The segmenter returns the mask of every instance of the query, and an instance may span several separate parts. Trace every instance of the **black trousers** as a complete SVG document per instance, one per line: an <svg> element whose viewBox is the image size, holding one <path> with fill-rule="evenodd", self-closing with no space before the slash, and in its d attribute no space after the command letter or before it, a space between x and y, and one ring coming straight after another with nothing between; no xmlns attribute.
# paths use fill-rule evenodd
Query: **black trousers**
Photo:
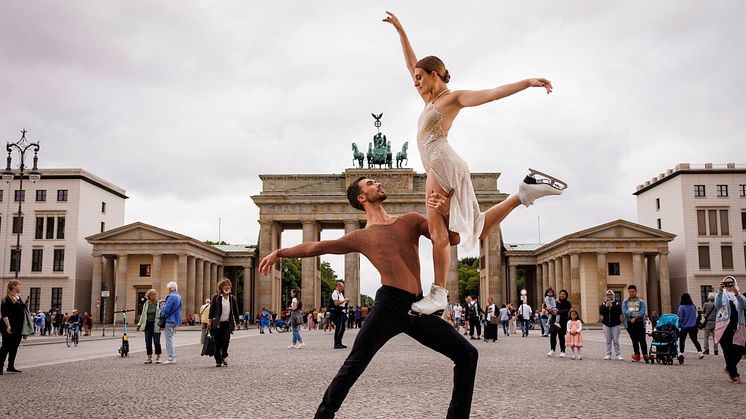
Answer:
<svg viewBox="0 0 746 419"><path fill-rule="evenodd" d="M719 342L721 348L725 359L726 366L726 370L731 378L735 378L740 376L737 369L737 366L746 351L746 347L732 344L735 330L735 326L729 325Z"/></svg>
<svg viewBox="0 0 746 419"><path fill-rule="evenodd" d="M376 293L374 310L368 316L356 338L350 353L326 391L315 415L316 419L332 418L339 409L350 389L380 348L389 340L400 333L405 333L422 344L450 358L455 363L452 396L446 418L468 418L471 406L478 356L478 351L449 324L438 316L410 316L408 312L412 303L423 298L397 288L383 285Z"/></svg>
<svg viewBox="0 0 746 419"><path fill-rule="evenodd" d="M698 329L695 325L695 327L685 329L681 329L679 333L679 352L683 354L685 349L686 338L688 335L693 342L698 352L703 351L697 339Z"/></svg>
<svg viewBox="0 0 746 419"><path fill-rule="evenodd" d="M550 348L552 351L556 351L557 340L559 337L560 351L565 353L566 345L566 330L551 328L550 326Z"/></svg>
<svg viewBox="0 0 746 419"><path fill-rule="evenodd" d="M215 359L217 364L222 364L223 360L228 357L228 349L230 342L230 322L220 322L218 328L211 329L211 334L215 342Z"/></svg>
<svg viewBox="0 0 746 419"><path fill-rule="evenodd" d="M481 323L479 317L469 317L470 331L470 336L473 337L475 328L477 333L477 337L481 337L482 332Z"/></svg>
<svg viewBox="0 0 746 419"><path fill-rule="evenodd" d="M490 322L486 322L485 325L485 329L484 338L487 340L497 340L497 325Z"/></svg>
<svg viewBox="0 0 746 419"><path fill-rule="evenodd" d="M8 358L8 368L13 369L17 351L22 339L20 331L12 330L12 334L8 334L4 323L2 323L2 327L0 329L2 336L2 345L0 348L0 369L3 367L6 357Z"/></svg>
<svg viewBox="0 0 746 419"><path fill-rule="evenodd" d="M638 355L642 352L643 356L648 354L644 324L639 320L634 323L628 323L627 331L632 341L633 347L633 352Z"/></svg>
<svg viewBox="0 0 746 419"><path fill-rule="evenodd" d="M337 346L342 345L342 341L345 330L347 323L347 315L341 312L334 317L335 330L334 337L334 345Z"/></svg>
<svg viewBox="0 0 746 419"><path fill-rule="evenodd" d="M145 340L146 346L146 354L151 357L153 353L153 345L155 348L155 354L159 356L163 352L161 351L160 336L160 332L156 333L154 331L154 327L147 323L144 333Z"/></svg>

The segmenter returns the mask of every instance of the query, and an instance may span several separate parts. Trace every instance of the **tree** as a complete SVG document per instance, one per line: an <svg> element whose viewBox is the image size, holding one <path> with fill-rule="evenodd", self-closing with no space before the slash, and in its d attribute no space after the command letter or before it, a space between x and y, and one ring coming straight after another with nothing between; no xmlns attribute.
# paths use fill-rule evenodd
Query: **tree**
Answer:
<svg viewBox="0 0 746 419"><path fill-rule="evenodd" d="M291 299L290 294L290 289L296 289L300 294L301 286L301 260L294 258L282 258L280 264L282 280L281 291L281 306L286 307L290 306Z"/></svg>
<svg viewBox="0 0 746 419"><path fill-rule="evenodd" d="M360 305L363 306L367 306L372 307L374 300L373 298L367 295L361 293L360 298Z"/></svg>
<svg viewBox="0 0 746 419"><path fill-rule="evenodd" d="M325 306L330 298L332 293L336 288L336 283L340 280L335 272L332 268L329 262L321 262L320 268L321 284L321 306Z"/></svg>
<svg viewBox="0 0 746 419"><path fill-rule="evenodd" d="M213 246L216 245L228 245L230 244L224 241L216 242L215 242L208 240L206 240L202 242L204 243L204 244Z"/></svg>
<svg viewBox="0 0 746 419"><path fill-rule="evenodd" d="M478 296L480 291L480 283L479 260L475 257L467 257L458 261L458 275L459 301L460 303L465 304L465 296Z"/></svg>

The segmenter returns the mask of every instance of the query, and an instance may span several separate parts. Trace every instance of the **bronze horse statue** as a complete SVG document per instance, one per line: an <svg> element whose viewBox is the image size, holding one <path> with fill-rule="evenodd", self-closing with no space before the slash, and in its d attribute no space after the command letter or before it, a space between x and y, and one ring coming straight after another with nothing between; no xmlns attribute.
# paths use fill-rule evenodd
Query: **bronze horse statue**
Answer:
<svg viewBox="0 0 746 419"><path fill-rule="evenodd" d="M353 141L352 145L353 155L353 166L355 166L357 161L357 167L360 169L364 168L363 167L363 163L365 156L365 154L359 151L358 146Z"/></svg>
<svg viewBox="0 0 746 419"><path fill-rule="evenodd" d="M405 161L408 163L407 148L408 150L408 142L404 142L403 147L401 151L397 153L396 160L396 167L398 168L402 168L404 160Z"/></svg>

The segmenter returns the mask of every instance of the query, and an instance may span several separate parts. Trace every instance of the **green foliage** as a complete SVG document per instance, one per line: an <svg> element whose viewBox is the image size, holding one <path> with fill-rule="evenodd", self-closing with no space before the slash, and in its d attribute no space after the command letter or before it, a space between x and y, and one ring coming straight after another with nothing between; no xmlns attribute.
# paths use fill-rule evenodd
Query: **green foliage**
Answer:
<svg viewBox="0 0 746 419"><path fill-rule="evenodd" d="M205 240L203 243L207 245L229 245L229 243L225 242L226 241L214 242L209 240Z"/></svg>
<svg viewBox="0 0 746 419"><path fill-rule="evenodd" d="M282 273L281 306L284 307L288 307L292 299L290 297L290 289L296 289L300 294L301 286L301 259L283 258L280 263L280 268Z"/></svg>
<svg viewBox="0 0 746 419"><path fill-rule="evenodd" d="M367 295L361 293L360 298L361 306L367 306L372 307L374 300L373 298Z"/></svg>
<svg viewBox="0 0 746 419"><path fill-rule="evenodd" d="M339 280L338 276L332 268L329 262L321 262L320 268L321 286L321 306L325 306L331 296L332 292L336 289L336 284Z"/></svg>
<svg viewBox="0 0 746 419"><path fill-rule="evenodd" d="M459 297L459 301L462 305L465 304L465 296L479 296L480 286L479 259L475 257L466 257L458 261L458 277Z"/></svg>

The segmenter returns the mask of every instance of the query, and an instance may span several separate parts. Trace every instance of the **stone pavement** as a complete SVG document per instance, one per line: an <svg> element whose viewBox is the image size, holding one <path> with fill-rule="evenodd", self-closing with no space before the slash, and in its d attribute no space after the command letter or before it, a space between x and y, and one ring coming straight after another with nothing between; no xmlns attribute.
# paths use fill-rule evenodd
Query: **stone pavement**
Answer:
<svg viewBox="0 0 746 419"><path fill-rule="evenodd" d="M199 332L177 332L177 365L143 365L142 333L131 334L132 353L128 359L116 356L117 340L84 341L79 348L67 348L64 343L22 347L16 364L24 373L0 376L1 397L0 416L47 417L241 417L261 418L312 417L325 389L350 350L333 350L331 333L302 331L307 346L299 350L286 349L291 339L291 333L258 335L256 329L237 332L232 341L228 368L215 368L213 360L199 356ZM746 385L731 385L723 372L723 355L699 360L691 352L683 365L662 366L629 363L631 344L623 331L623 361L604 361L603 337L600 331L584 331L584 360L546 356L549 340L536 334L524 339L516 335L491 343L471 341L479 349L480 357L472 411L473 418L514 417L639 417L652 418L691 417L743 417ZM446 358L422 346L407 336L399 336L385 345L350 392L337 417L344 418L444 418L452 387L452 363ZM357 331L351 330L345 336L345 343L351 346ZM78 350L76 361L59 360Z"/></svg>

